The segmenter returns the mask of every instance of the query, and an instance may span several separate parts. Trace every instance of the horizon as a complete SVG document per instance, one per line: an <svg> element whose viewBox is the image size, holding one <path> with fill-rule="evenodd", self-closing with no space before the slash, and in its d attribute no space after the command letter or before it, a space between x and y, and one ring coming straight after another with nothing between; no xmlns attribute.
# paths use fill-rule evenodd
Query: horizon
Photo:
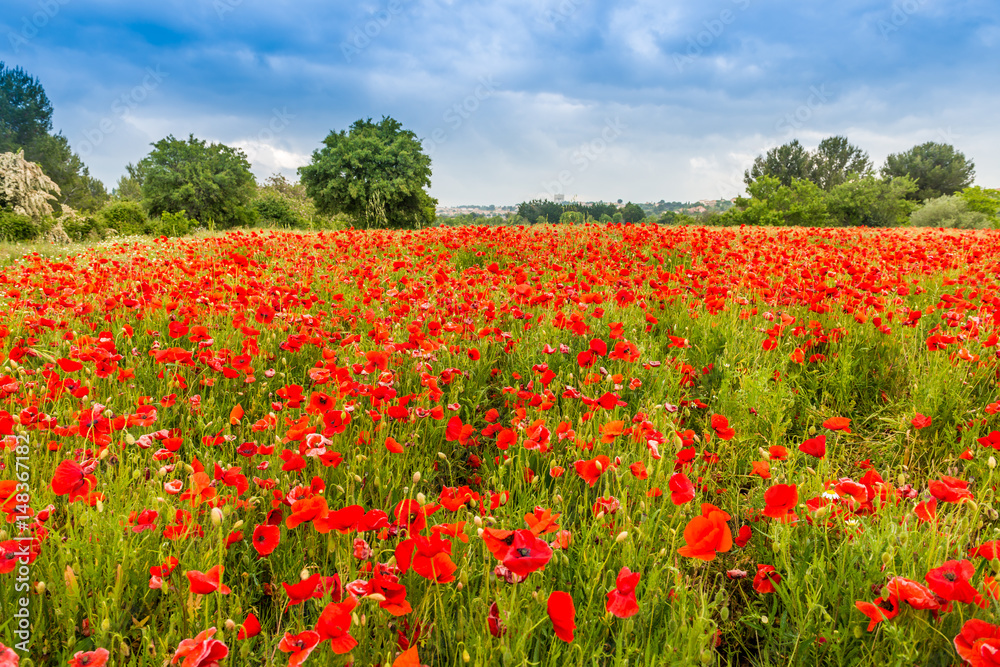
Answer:
<svg viewBox="0 0 1000 667"><path fill-rule="evenodd" d="M869 154L877 170L888 155L927 141L951 143L976 163L976 185L1000 187L1000 131L989 121L999 98L1000 73L990 67L1000 46L1000 25L985 0L947 4L943 0L853 1L822 7L750 0L697 3L686 0L665 9L650 0L614 3L579 0L459 2L440 0L378 0L341 8L310 2L278 6L253 0L170 1L153 6L61 0L12 0L0 27L4 37L0 60L39 78L54 107L54 125L110 192L127 166L150 153L150 144L169 135L199 138L244 149L259 181L276 172L294 179L328 132L346 129L358 118L391 116L422 139L433 168L431 195L450 208L475 200L502 207L563 193L566 200L655 202L729 199L743 193L743 172L756 156L795 137L811 149L826 136L844 135Z"/></svg>

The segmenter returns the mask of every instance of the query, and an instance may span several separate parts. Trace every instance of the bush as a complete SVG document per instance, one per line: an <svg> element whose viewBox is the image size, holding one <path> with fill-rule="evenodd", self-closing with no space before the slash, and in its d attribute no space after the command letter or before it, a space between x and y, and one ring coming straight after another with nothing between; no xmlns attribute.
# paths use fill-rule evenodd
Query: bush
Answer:
<svg viewBox="0 0 1000 667"><path fill-rule="evenodd" d="M949 195L927 201L924 206L913 213L910 218L910 226L967 229L986 229L992 227L990 216L979 211L969 210L967 202L959 196Z"/></svg>
<svg viewBox="0 0 1000 667"><path fill-rule="evenodd" d="M35 238L39 235L40 231L39 227L34 223L31 217L17 214L4 210L0 210L0 239L8 241L17 241L30 240Z"/></svg>
<svg viewBox="0 0 1000 667"><path fill-rule="evenodd" d="M101 216L64 215L56 220L71 241L78 242L104 239L107 235L109 227Z"/></svg>
<svg viewBox="0 0 1000 667"><path fill-rule="evenodd" d="M139 203L134 201L123 200L111 203L102 208L98 215L108 227L112 228L122 235L145 234L151 233L150 222L143 208Z"/></svg>
<svg viewBox="0 0 1000 667"><path fill-rule="evenodd" d="M272 189L261 189L257 198L252 202L251 207L257 214L261 225L269 227L294 228L301 228L308 227L308 221L296 211L295 207L288 197L279 192Z"/></svg>
<svg viewBox="0 0 1000 667"><path fill-rule="evenodd" d="M186 235L192 230L192 221L186 215L186 211L182 210L177 213L172 213L164 210L156 225L156 234L163 235L169 237L178 237Z"/></svg>

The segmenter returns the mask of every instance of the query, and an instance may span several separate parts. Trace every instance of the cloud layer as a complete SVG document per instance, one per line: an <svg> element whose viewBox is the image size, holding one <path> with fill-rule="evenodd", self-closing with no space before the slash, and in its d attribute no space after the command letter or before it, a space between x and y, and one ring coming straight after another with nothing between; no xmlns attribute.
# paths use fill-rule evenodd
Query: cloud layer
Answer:
<svg viewBox="0 0 1000 667"><path fill-rule="evenodd" d="M595 0L364 0L358 3L257 0L167 0L149 4L111 0L7 0L0 24L0 59L39 76L55 108L55 124L108 187L160 137L192 135L244 148L260 178L277 171L292 176L331 130L345 129L357 118L391 115L420 136L433 159L433 193L443 204L510 203L558 192L585 200L688 200L734 196L742 190L741 172L761 151L795 137L808 146L831 134L845 134L881 164L886 155L929 140L951 142L977 163L977 183L1000 188L1000 132L992 117L1000 98L1000 26L991 0L842 0L838 3L753 0L599 2Z"/></svg>

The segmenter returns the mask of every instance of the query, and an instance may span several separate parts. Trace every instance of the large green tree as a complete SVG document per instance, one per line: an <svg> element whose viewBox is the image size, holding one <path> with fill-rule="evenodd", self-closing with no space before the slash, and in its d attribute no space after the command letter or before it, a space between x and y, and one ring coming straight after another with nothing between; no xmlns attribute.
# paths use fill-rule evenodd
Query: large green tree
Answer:
<svg viewBox="0 0 1000 667"><path fill-rule="evenodd" d="M19 67L10 69L0 60L0 152L14 152L31 144L51 131L53 108L39 80L31 76Z"/></svg>
<svg viewBox="0 0 1000 667"><path fill-rule="evenodd" d="M910 176L918 185L917 191L911 195L911 199L924 200L954 194L971 185L975 175L974 163L949 144L931 142L927 142L902 153L888 155L882 170L882 175L887 177Z"/></svg>
<svg viewBox="0 0 1000 667"><path fill-rule="evenodd" d="M151 215L159 215L164 212L177 213L184 211L192 218L206 224L211 222L220 227L228 227L250 224L255 220L249 204L256 191L256 183L245 155L241 150L217 143L209 144L190 135L188 140L176 139L171 135L153 144L154 150L137 165L137 172L142 174L141 190L143 204Z"/></svg>
<svg viewBox="0 0 1000 667"><path fill-rule="evenodd" d="M855 178L863 178L871 174L873 167L867 152L852 144L843 136L833 136L822 140L815 151L810 152L810 162L809 179L826 191L830 191L837 186Z"/></svg>
<svg viewBox="0 0 1000 667"><path fill-rule="evenodd" d="M744 173L744 181L748 186L765 176L777 178L781 185L789 187L794 179L809 180L828 192L838 185L854 178L867 176L872 170L872 165L867 153L853 144L844 136L834 136L823 139L815 150L809 151L796 139L770 150L756 158L752 166Z"/></svg>
<svg viewBox="0 0 1000 667"><path fill-rule="evenodd" d="M23 149L25 159L40 166L46 175L59 186L60 192L57 197L57 203L74 209L93 210L99 207L107 200L108 196L103 184L91 175L78 154L73 152L67 139L61 134L51 134L53 108L39 80L18 67L10 68L0 61L0 152L15 152Z"/></svg>
<svg viewBox="0 0 1000 667"><path fill-rule="evenodd" d="M805 179L809 177L811 162L809 153L796 139L768 151L763 155L756 158L751 168L745 171L744 182L748 187L755 182L766 176L776 178L781 186L790 186L794 179Z"/></svg>
<svg viewBox="0 0 1000 667"><path fill-rule="evenodd" d="M379 123L373 123L371 119L356 121L348 131L332 132L323 140L324 147L313 152L311 164L298 169L301 180L320 213L330 215L341 213L348 214L358 225L370 228L396 228L419 227L432 222L435 201L423 189L430 186L431 163L414 132L403 129L400 123L391 117L383 117Z"/></svg>

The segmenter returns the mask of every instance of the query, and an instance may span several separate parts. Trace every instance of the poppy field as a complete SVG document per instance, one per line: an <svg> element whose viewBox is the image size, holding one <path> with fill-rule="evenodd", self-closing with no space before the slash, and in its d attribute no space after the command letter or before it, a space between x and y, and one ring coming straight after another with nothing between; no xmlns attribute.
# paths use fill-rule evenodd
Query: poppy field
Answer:
<svg viewBox="0 0 1000 667"><path fill-rule="evenodd" d="M215 237L122 244L55 258L29 255L0 269L0 511L0 667L135 665L198 667L260 665L910 665L1000 665L1000 531L996 463L1000 442L1000 237L994 233L935 230L706 228L611 224L314 233L237 232Z"/></svg>

